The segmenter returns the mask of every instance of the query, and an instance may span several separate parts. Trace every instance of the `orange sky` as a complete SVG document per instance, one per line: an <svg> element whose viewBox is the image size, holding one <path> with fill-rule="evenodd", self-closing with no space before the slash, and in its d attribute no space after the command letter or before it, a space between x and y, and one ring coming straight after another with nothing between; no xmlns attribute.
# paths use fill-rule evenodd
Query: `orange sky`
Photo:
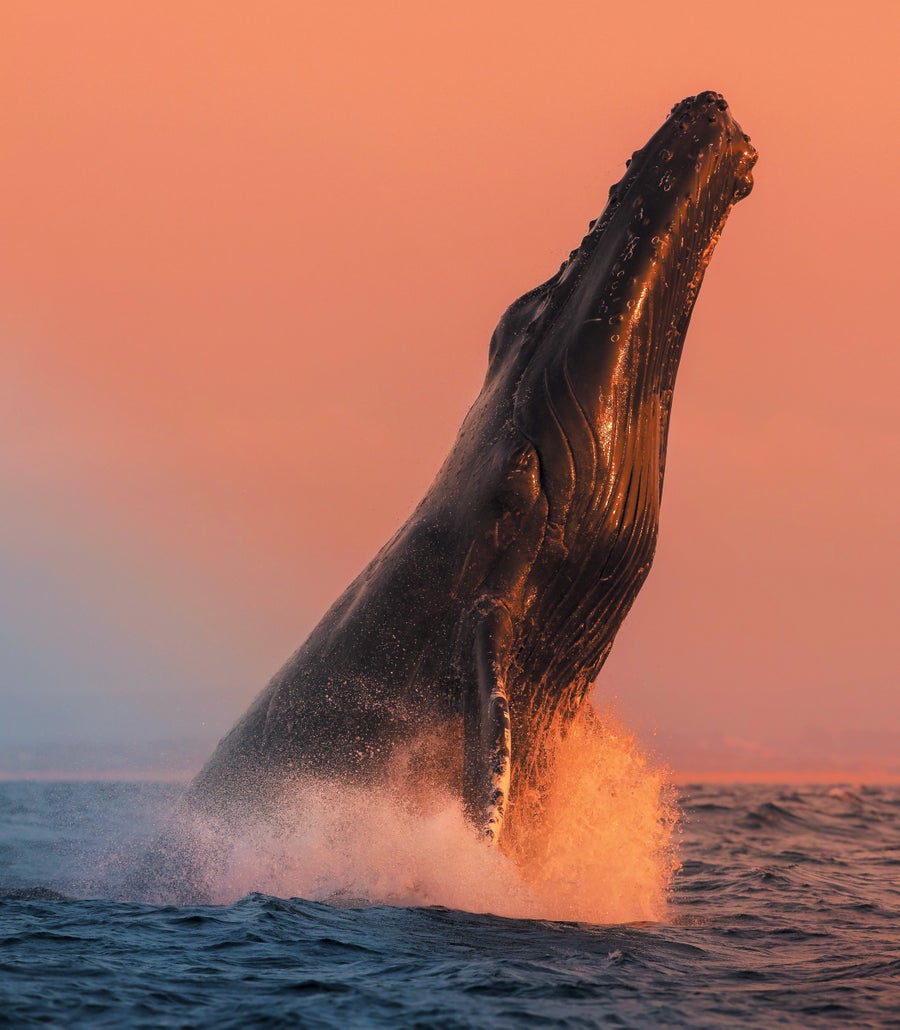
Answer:
<svg viewBox="0 0 900 1030"><path fill-rule="evenodd" d="M676 393L657 563L600 679L603 694L673 762L785 767L786 754L829 766L860 754L892 768L900 748L898 580L897 273L900 90L896 70L898 5L694 4L479 4L157 3L7 3L0 38L0 131L4 188L0 192L0 560L0 737L217 734L235 717L422 495L480 385L492 326L511 299L552 274L602 208L608 187L678 99L707 87L722 91L760 152L754 194L734 212L712 264L689 332Z"/></svg>

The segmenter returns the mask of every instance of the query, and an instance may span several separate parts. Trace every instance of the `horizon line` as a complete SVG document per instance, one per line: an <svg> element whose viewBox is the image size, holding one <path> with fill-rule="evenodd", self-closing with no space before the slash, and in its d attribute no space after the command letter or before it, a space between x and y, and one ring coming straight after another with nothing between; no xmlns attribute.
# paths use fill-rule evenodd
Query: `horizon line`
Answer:
<svg viewBox="0 0 900 1030"><path fill-rule="evenodd" d="M775 770L674 770L669 768L664 770L666 780L676 786L743 784L817 786L829 784L838 785L848 784L874 786L895 785L900 784L900 773L876 769L851 771L846 769L805 771L785 769ZM0 769L0 783L24 782L47 783L81 782L114 783L189 783L198 770L101 770L79 771L50 770L18 771Z"/></svg>

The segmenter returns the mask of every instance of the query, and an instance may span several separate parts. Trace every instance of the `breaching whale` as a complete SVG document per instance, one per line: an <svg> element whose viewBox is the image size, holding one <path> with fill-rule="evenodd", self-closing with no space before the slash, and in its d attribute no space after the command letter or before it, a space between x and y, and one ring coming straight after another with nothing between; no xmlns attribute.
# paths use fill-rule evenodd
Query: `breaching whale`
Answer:
<svg viewBox="0 0 900 1030"><path fill-rule="evenodd" d="M646 145L633 155L601 215L552 278L512 303L492 335L486 378L449 455L415 512L341 596L220 744L188 790L184 805L225 817L265 805L273 784L297 774L377 783L399 751L425 739L439 739L461 754L454 776L471 824L493 841L499 840L526 796L539 794L552 760L550 741L579 711L650 568L655 549L673 388L686 331L707 264L732 206L750 192L755 151L718 93L705 92L681 101Z"/></svg>

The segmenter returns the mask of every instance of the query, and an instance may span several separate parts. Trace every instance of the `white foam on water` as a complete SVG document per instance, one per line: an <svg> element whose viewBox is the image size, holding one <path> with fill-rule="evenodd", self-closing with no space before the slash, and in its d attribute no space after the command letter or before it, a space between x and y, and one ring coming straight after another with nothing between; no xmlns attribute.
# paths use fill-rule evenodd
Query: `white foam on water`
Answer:
<svg viewBox="0 0 900 1030"><path fill-rule="evenodd" d="M540 810L518 824L518 831L500 848L489 846L466 821L460 801L443 790L420 787L412 797L406 776L378 786L364 787L323 780L300 780L285 785L274 818L248 825L206 864L205 875L216 903L229 903L251 891L345 904L435 905L512 917L609 923L664 920L671 881L678 866L676 855L677 813L666 771L652 763L611 715L577 720L556 747L554 771Z"/></svg>

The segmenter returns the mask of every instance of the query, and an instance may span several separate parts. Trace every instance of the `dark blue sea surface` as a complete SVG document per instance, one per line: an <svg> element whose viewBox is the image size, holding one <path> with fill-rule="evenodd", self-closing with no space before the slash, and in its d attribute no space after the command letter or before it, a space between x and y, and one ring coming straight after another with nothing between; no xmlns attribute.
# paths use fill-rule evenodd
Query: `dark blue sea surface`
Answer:
<svg viewBox="0 0 900 1030"><path fill-rule="evenodd" d="M661 922L609 925L504 918L444 908L367 905L358 899L332 904L251 893L226 906L171 906L112 901L129 852L139 850L180 788L159 784L9 782L0 787L0 1024L102 1027L211 1026L435 1027L606 1026L648 1027L900 1026L900 789L893 787L694 786L682 789L681 863L666 916Z"/></svg>

